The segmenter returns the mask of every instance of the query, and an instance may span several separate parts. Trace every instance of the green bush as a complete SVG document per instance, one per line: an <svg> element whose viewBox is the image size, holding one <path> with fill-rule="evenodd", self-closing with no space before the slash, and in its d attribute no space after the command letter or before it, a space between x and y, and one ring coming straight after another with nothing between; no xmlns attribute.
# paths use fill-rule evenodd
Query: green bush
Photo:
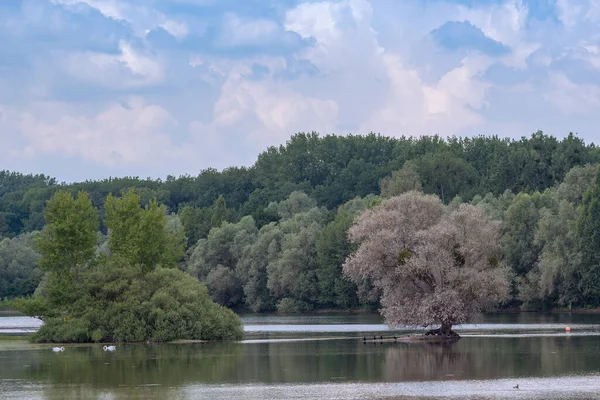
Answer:
<svg viewBox="0 0 600 400"><path fill-rule="evenodd" d="M141 270L125 265L116 265L110 260L106 265L86 274L81 280L81 297L73 303L64 318L50 318L33 337L34 342L131 342L152 341L161 342L179 339L202 340L236 340L241 338L243 333L241 321L237 315L230 310L211 301L205 286L189 275L179 270L159 268L144 275Z"/></svg>
<svg viewBox="0 0 600 400"><path fill-rule="evenodd" d="M81 319L77 319L67 320L59 318L52 318L45 321L44 325L35 333L32 336L32 341L43 343L80 343L89 342L89 322Z"/></svg>
<svg viewBox="0 0 600 400"><path fill-rule="evenodd" d="M297 313L309 311L313 308L308 303L298 300L290 298L284 298L278 302L277 307L277 311L284 313Z"/></svg>

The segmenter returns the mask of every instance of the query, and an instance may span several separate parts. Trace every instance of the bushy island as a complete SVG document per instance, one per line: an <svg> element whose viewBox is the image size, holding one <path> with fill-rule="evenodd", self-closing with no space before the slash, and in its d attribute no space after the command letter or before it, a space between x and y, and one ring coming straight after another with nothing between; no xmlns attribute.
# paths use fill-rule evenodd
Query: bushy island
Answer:
<svg viewBox="0 0 600 400"><path fill-rule="evenodd" d="M15 308L27 315L43 319L44 325L31 337L34 342L61 342L59 343L170 341L177 339L204 340L225 340L242 338L242 326L239 317L232 311L212 301L205 286L196 279L177 268L184 253L184 238L180 227L169 227L164 207L152 201L142 209L139 196L130 190L121 197L107 196L105 204L105 222L108 229L108 240L101 246L97 247L99 222L98 211L83 191L76 196L66 192L58 192L49 200L44 215L47 224L36 238L36 246L40 254L39 264L45 273L44 278L32 296L5 301L5 306Z"/></svg>

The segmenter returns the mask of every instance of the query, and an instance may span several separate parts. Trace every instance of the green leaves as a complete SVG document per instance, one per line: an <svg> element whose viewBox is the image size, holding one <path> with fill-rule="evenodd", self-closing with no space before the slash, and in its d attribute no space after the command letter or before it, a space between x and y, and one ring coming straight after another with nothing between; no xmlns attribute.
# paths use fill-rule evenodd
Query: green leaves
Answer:
<svg viewBox="0 0 600 400"><path fill-rule="evenodd" d="M80 267L84 267L95 255L95 248L99 223L97 212L86 193L80 192L75 199L69 192L57 192L48 202L44 214L46 225L37 239L36 244L41 257L39 264L46 271L54 272L62 276L71 273Z"/></svg>
<svg viewBox="0 0 600 400"><path fill-rule="evenodd" d="M160 207L154 199L143 209L140 204L140 197L131 189L120 198L109 195L106 200L105 207L109 232L109 248L113 254L123 258L133 265L141 265L143 272L149 272L157 266L170 267L175 267L184 254L184 239L182 231L172 233L167 230L166 208L162 205Z"/></svg>
<svg viewBox="0 0 600 400"><path fill-rule="evenodd" d="M67 316L49 318L46 323L34 336L34 340L41 342L76 342L109 341L139 342L148 340L155 341L169 341L177 339L208 340L217 340L240 339L242 335L242 325L240 319L231 311L212 302L205 287L195 279L184 272L174 269L157 268L146 274L142 274L121 261L115 260L108 260L95 271L91 271L79 282L81 294L73 303Z"/></svg>
<svg viewBox="0 0 600 400"><path fill-rule="evenodd" d="M600 305L600 203L600 171L596 176L595 182L593 186L585 192L581 209L581 213L578 222L578 229L581 240L583 261L582 264L581 281L580 286L588 301L595 305Z"/></svg>

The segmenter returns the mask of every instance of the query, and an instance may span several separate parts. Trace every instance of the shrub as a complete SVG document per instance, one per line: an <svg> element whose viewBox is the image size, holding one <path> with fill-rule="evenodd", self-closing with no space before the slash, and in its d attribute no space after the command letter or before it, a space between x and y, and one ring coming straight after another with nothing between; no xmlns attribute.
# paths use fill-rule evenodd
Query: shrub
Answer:
<svg viewBox="0 0 600 400"><path fill-rule="evenodd" d="M81 290L83 294L70 308L64 318L50 318L33 337L34 342L100 342L104 341L129 342L154 341L161 342L179 339L202 340L232 340L241 339L243 332L241 322L238 316L230 310L211 301L205 286L189 275L179 270L159 268L145 275L138 269L109 262L104 266L86 274L81 282Z"/></svg>

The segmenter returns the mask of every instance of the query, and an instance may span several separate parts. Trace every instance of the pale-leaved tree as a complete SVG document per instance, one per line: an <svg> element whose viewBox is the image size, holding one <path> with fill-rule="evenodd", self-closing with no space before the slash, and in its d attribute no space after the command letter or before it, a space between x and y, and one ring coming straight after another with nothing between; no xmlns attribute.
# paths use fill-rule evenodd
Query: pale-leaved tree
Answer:
<svg viewBox="0 0 600 400"><path fill-rule="evenodd" d="M508 296L508 269L501 264L500 229L499 223L488 219L481 208L465 204L452 211L446 208L437 197L412 191L399 196L390 198L374 209L363 212L349 232L350 240L359 245L358 250L347 259L344 266L344 273L357 284L369 278L381 292L382 313L388 325L440 325L440 328L427 333L451 337L457 336L451 329L453 325L466 322L474 313L486 310L496 305Z"/></svg>

